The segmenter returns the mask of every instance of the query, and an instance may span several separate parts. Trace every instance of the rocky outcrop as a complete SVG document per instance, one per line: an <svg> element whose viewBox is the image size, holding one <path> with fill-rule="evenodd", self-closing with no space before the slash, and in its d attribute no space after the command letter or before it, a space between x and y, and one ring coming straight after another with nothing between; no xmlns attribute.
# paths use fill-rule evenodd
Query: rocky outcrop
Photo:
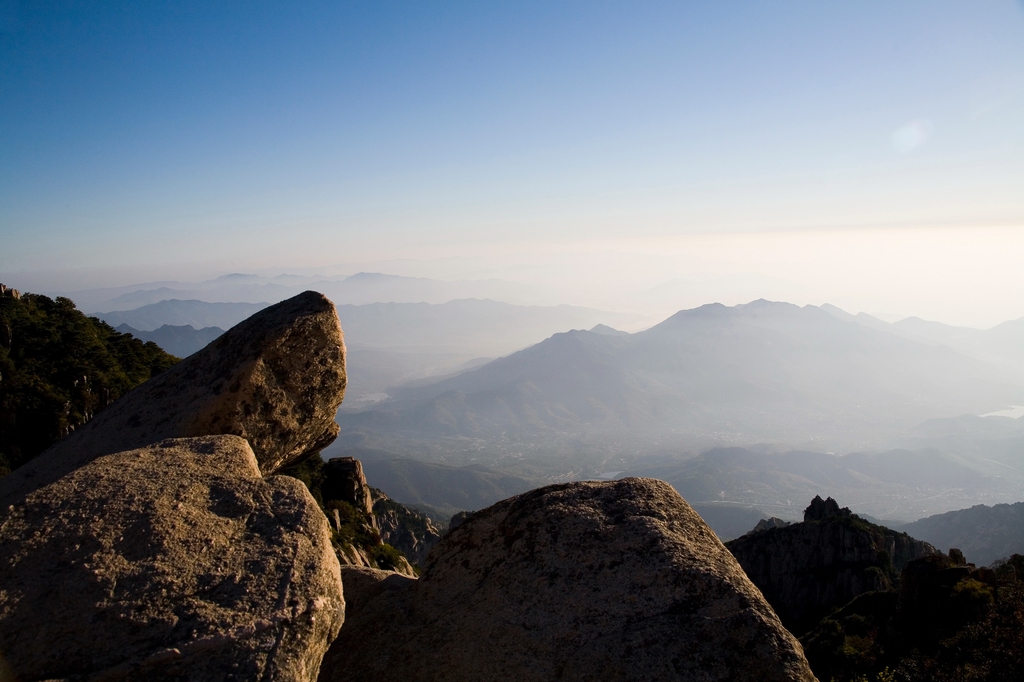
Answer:
<svg viewBox="0 0 1024 682"><path fill-rule="evenodd" d="M1024 593L1012 582L990 569L967 564L958 549L951 549L948 555L934 553L909 562L901 572L898 590L864 593L822 619L802 640L806 654L819 678L845 680L870 679L886 667L892 673L889 679L938 680L965 679L965 671L973 671L975 679L998 680L1019 679L1021 669L1021 623L1024 618Z"/></svg>
<svg viewBox="0 0 1024 682"><path fill-rule="evenodd" d="M5 510L0 525L0 653L16 679L133 680L314 680L323 654L342 623L344 606L338 563L332 550L327 522L302 483L287 476L262 477L254 451L237 435L167 440L138 449L104 455L31 492Z"/></svg>
<svg viewBox="0 0 1024 682"><path fill-rule="evenodd" d="M830 611L845 604L858 595L868 592L891 589L895 586L899 572L909 561L938 552L934 547L909 536L865 521L830 499L816 497L805 512L805 522L786 526L757 530L725 544L789 629L801 635L811 629Z"/></svg>
<svg viewBox="0 0 1024 682"><path fill-rule="evenodd" d="M320 679L332 682L351 680L557 680L813 680L799 644L790 634L715 535L667 483L636 478L607 482L571 483L546 487L506 500L475 514L443 538L430 554L421 579L383 586L387 580L364 580L359 608L348 612L346 624L325 658Z"/></svg>
<svg viewBox="0 0 1024 682"><path fill-rule="evenodd" d="M222 434L240 435L250 443L262 473L274 473L283 466L322 449L338 435L334 415L343 398L346 382L344 341L334 305L320 293L307 292L269 307L239 324L200 351L132 391L98 414L86 425L0 481L0 503L8 505L102 455L142 447L167 438Z"/></svg>
<svg viewBox="0 0 1024 682"><path fill-rule="evenodd" d="M373 512L373 499L362 468L361 462L351 457L339 457L329 459L324 467L324 480L321 487L321 494L325 500L338 500L349 504L372 518Z"/></svg>
<svg viewBox="0 0 1024 682"><path fill-rule="evenodd" d="M804 511L804 522L819 521L834 517L850 517L853 515L850 509L846 507L840 508L838 504L833 498L829 497L824 500L819 496L815 496L809 505Z"/></svg>
<svg viewBox="0 0 1024 682"><path fill-rule="evenodd" d="M424 564L430 551L441 540L441 532L429 517L422 513L392 500L380 490L372 489L373 499L373 517L382 541L394 547L413 563L419 565Z"/></svg>
<svg viewBox="0 0 1024 682"><path fill-rule="evenodd" d="M333 530L333 542L341 565L398 571L409 576L415 576L415 570L403 553L389 544L382 536L375 516L373 492L367 484L360 462L350 457L331 458L326 464L319 458L305 462L302 467L318 469L319 473L306 477L322 503L324 510Z"/></svg>
<svg viewBox="0 0 1024 682"><path fill-rule="evenodd" d="M775 517L771 517L768 519L761 519L755 526L751 532L755 533L776 528L782 528L790 525L792 523Z"/></svg>

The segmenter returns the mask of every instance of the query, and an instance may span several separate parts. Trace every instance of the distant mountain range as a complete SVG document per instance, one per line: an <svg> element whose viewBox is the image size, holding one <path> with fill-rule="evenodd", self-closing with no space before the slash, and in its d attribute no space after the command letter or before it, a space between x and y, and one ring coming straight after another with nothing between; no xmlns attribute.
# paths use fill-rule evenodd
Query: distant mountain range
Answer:
<svg viewBox="0 0 1024 682"><path fill-rule="evenodd" d="M611 477L643 476L668 481L725 541L749 532L759 520L773 516L791 521L801 521L807 495L833 495L849 504L864 518L907 532L945 549L958 546L981 565L1014 552L1024 553L1024 504L962 507L975 499L1010 499L1021 490L1021 481L995 480L953 456L935 451L890 451L840 456L800 451L766 453L744 448L716 448L686 460L644 458L634 468L613 472ZM455 466L427 462L367 448L331 446L325 457L343 454L361 459L369 483L401 503L450 515L461 510L478 510L508 497L552 482L543 476L509 472L507 462L492 466L481 465ZM915 519L948 508L959 510L909 523L904 519Z"/></svg>
<svg viewBox="0 0 1024 682"><path fill-rule="evenodd" d="M900 526L899 530L926 541L945 551L952 547L962 549L967 560L981 566L990 564L997 559L1008 557L1013 553L1024 554L1024 501L1013 504L980 505L928 517Z"/></svg>
<svg viewBox="0 0 1024 682"><path fill-rule="evenodd" d="M379 303L337 306L349 351L350 386L346 406L358 405L392 386L415 380L453 373L533 344L558 331L601 324L634 324L637 317L572 306L520 306L488 300L465 299L439 304L417 303ZM210 333L185 329L228 328L267 305L263 303L216 303L194 300L166 300L132 310L95 314L115 327L127 326L138 331L136 337L155 341L171 354L192 353L216 337ZM625 334L605 325L601 325L605 333Z"/></svg>
<svg viewBox="0 0 1024 682"><path fill-rule="evenodd" d="M153 331L143 331L135 329L126 324L116 327L117 331L131 334L136 338L146 342L151 341L155 343L165 351L180 358L186 357L196 352L224 333L223 329L216 327L206 327L198 330L190 325L175 326L169 325L164 325Z"/></svg>
<svg viewBox="0 0 1024 682"><path fill-rule="evenodd" d="M191 326L196 329L216 327L226 330L268 306L268 303L228 303L170 299L142 306L136 309L101 313L89 313L115 327L126 325L144 332L151 332L166 325L177 326Z"/></svg>
<svg viewBox="0 0 1024 682"><path fill-rule="evenodd" d="M1008 321L986 330L952 326L937 322L910 317L891 324L863 313L852 315L834 306L825 305L821 308L842 319L851 320L865 326L889 332L907 339L931 345L950 347L977 358L1011 365L1024 373L1024 318Z"/></svg>
<svg viewBox="0 0 1024 682"><path fill-rule="evenodd" d="M401 441L434 440L442 449L553 443L575 439L593 443L619 439L632 449L643 439L684 437L697 442L730 441L820 444L815 449L858 449L875 446L925 420L968 413L979 414L1024 402L1024 382L1000 368L944 346L930 345L851 321L818 307L757 301L732 307L713 304L681 312L645 331L625 336L579 331L557 334L536 345L448 379L389 391L393 399L359 413L343 415L343 430L377 440L385 450L401 451Z"/></svg>
<svg viewBox="0 0 1024 682"><path fill-rule="evenodd" d="M745 448L716 448L686 460L644 458L620 474L658 478L670 483L704 516L721 536L734 537L753 528L747 517L746 526L727 526L727 509L752 511L789 520L800 520L806 496L823 495L835 497L861 514L893 527L910 520L951 509L958 509L979 500L1002 501L1015 499L1024 487L1024 477L996 477L979 470L972 461L935 450L895 450L839 456L807 451L761 452ZM929 537L901 527L915 537L931 541Z"/></svg>
<svg viewBox="0 0 1024 682"><path fill-rule="evenodd" d="M501 500L546 484L548 481L518 476L479 465L455 467L423 462L406 458L395 458L387 453L364 450L348 450L345 455L358 457L362 463L368 484L385 492L390 498L415 507L440 510L449 516L458 511L483 509Z"/></svg>
<svg viewBox="0 0 1024 682"><path fill-rule="evenodd" d="M255 275L233 274L202 282L157 282L124 287L64 293L82 309L103 312L130 310L169 299L188 300L192 299L213 302L275 303L307 290L318 290L336 303L360 305L378 302L420 302L440 304L457 299L474 298L499 300L515 304L552 303L539 288L498 279L450 281L362 272L346 277L327 277L286 275L270 278Z"/></svg>

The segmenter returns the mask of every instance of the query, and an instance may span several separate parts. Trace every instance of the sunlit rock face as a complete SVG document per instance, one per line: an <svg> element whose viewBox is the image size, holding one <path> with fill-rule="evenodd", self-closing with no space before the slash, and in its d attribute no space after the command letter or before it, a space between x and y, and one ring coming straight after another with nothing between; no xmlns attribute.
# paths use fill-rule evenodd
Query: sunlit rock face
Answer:
<svg viewBox="0 0 1024 682"><path fill-rule="evenodd" d="M316 680L322 656L340 628L344 610L339 566L328 522L305 486L295 478L271 474L329 444L338 433L333 417L345 394L345 343L333 304L319 293L307 292L262 311L241 323L202 350L111 404L86 425L0 482L0 679L10 672L15 679Z"/></svg>
<svg viewBox="0 0 1024 682"><path fill-rule="evenodd" d="M254 451L238 436L209 436L166 440L146 447L101 456L6 508L0 530L0 653L15 679L189 680L193 681L248 680L313 681L317 676L321 658L342 624L344 608L340 575L327 522L302 482L286 476L262 476Z"/></svg>
<svg viewBox="0 0 1024 682"><path fill-rule="evenodd" d="M357 603L325 659L320 680L527 680L814 680L800 646L707 525L669 485L659 481L633 478L610 482L571 483L546 487L504 501L473 515L443 538L430 554L420 581L391 576L361 573L352 577Z"/></svg>
<svg viewBox="0 0 1024 682"><path fill-rule="evenodd" d="M261 472L268 475L312 452L317 452L334 440L339 430L333 419L344 396L346 381L344 340L334 305L320 293L307 292L267 308L243 321L203 349L122 397L97 415L90 423L0 481L0 503L10 504L31 491L54 481L98 456L145 446L167 438L228 434L244 437L253 449Z"/></svg>

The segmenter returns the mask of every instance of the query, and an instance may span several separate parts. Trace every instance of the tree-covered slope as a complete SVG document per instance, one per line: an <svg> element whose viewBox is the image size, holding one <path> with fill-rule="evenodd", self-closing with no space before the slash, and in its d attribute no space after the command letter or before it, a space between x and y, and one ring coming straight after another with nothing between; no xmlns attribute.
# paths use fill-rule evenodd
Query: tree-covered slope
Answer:
<svg viewBox="0 0 1024 682"><path fill-rule="evenodd" d="M151 342L145 343L77 310L70 299L59 297L55 300L35 294L18 295L16 290L5 289L0 296L0 475L5 475L40 453L61 437L85 423L96 413L133 388L175 364L179 360Z"/></svg>

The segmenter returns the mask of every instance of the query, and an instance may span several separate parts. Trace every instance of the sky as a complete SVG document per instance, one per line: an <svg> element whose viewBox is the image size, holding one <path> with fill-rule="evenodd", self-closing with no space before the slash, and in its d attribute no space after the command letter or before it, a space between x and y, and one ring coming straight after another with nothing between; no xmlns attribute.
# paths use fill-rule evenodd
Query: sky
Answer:
<svg viewBox="0 0 1024 682"><path fill-rule="evenodd" d="M200 279L230 272L355 272L365 269L445 279L497 277L543 285L565 302L615 308L743 302L760 296L983 327L1024 316L1024 61L1024 3L1019 0L864 2L215 2L0 2L0 281L26 289L55 291L168 279Z"/></svg>

